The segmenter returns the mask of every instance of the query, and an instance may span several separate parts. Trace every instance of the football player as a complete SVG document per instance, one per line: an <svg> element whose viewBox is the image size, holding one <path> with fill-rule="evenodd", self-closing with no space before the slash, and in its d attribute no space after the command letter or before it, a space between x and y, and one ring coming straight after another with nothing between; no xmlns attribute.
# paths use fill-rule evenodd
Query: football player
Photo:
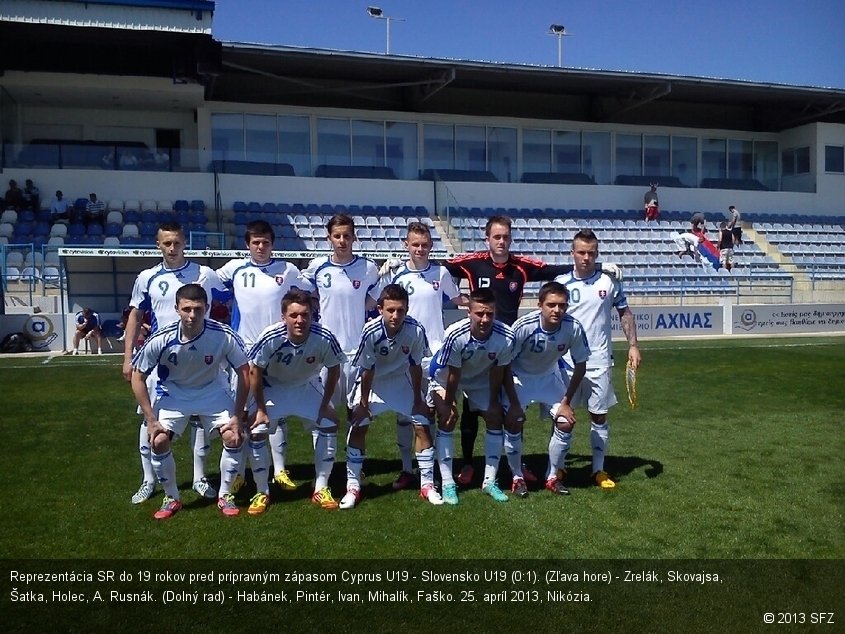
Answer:
<svg viewBox="0 0 845 634"><path fill-rule="evenodd" d="M618 402L613 390L611 371L613 363L611 332L611 316L613 308L618 311L622 329L628 343L628 361L633 368L638 368L641 362L641 355L638 343L635 317L628 304L620 282L597 269L596 262L599 252L598 239L592 230L585 229L578 232L573 239L571 253L575 264L572 273L557 278L569 291L568 313L582 324L586 332L590 353L586 366L586 373L571 402L572 407L580 404L587 407L591 419L592 477L596 485L607 490L615 488L616 484L604 469L604 464L609 435L608 410ZM568 372L572 378L573 369L570 362ZM564 470L558 474L560 480L566 474Z"/></svg>
<svg viewBox="0 0 845 634"><path fill-rule="evenodd" d="M399 284L388 284L382 291L378 300L379 317L372 319L365 325L357 351L352 362L361 372L349 401L351 413L349 434L347 444L347 490L340 503L340 509L353 509L361 499L361 474L366 452L366 435L373 417L385 412L393 412L411 421L419 428L417 458L420 469L420 497L436 505L443 504L443 499L433 486L434 449L429 429L429 409L423 398L421 361L429 352L424 328L413 318L408 316L409 293Z"/></svg>
<svg viewBox="0 0 845 634"><path fill-rule="evenodd" d="M294 288L286 294L281 303L282 320L264 330L250 352L250 385L255 402L255 411L250 417L250 434L274 433L278 421L294 415L304 420L312 432L316 476L312 502L324 509L330 510L339 508L327 485L335 459L339 419L331 402L347 358L334 335L323 325L313 322L310 294ZM263 505L254 501L249 510L252 514L263 512L269 502L267 469L254 473L257 491L264 496ZM321 371L326 378L321 382L320 377ZM266 445L262 451L266 454Z"/></svg>
<svg viewBox="0 0 845 634"><path fill-rule="evenodd" d="M576 418L570 403L586 371L586 363L590 351L582 324L566 313L569 296L567 289L558 282L548 282L541 287L539 295L539 309L518 319L513 326L515 341L511 370L521 410L535 402L552 418L552 431L548 446L549 460L545 481L547 489L559 495L567 495L570 491L556 478L557 468L563 468ZM522 446L522 423L508 415L505 435L505 451L513 474L512 491L519 497L528 497L528 489L521 470ZM571 378L561 372L561 358L568 352L574 362L574 370Z"/></svg>
<svg viewBox="0 0 845 634"><path fill-rule="evenodd" d="M486 423L485 446L485 467L482 490L496 501L505 502L509 499L497 486L496 477L503 445L503 410L500 398L504 377L512 358L514 341L513 332L509 326L495 319L495 297L489 287L473 290L469 297L469 317L453 324L446 330L443 344L432 360L429 371L429 394L438 418L436 449L443 484L442 495L446 504L458 504L458 497L452 473L452 455L455 447L452 435L457 419L456 401L458 392L462 391L469 410L480 413ZM519 403L512 389L506 394L512 403ZM517 407L512 406L514 418L519 418Z"/></svg>
<svg viewBox="0 0 845 634"><path fill-rule="evenodd" d="M151 333L178 320L178 315L175 309L175 295L180 287L189 283L198 283L205 289L208 298L212 296L212 290L220 284L213 270L206 266L188 261L184 255L186 243L183 229L179 223L169 222L160 225L157 233L156 244L162 255L162 262L141 272L136 278L129 305L130 309L125 326L123 376L129 382L132 376L131 361L144 319L145 310L151 313ZM203 429L195 421L191 427L191 445L193 449L193 489L208 499L217 498L218 493L205 477L205 460L208 453L210 442ZM131 498L132 504L139 504L150 498L154 494L156 478L151 465L149 438L146 422L142 419L139 431L139 450L143 475L143 480L138 490ZM151 400L156 377L152 372L148 383Z"/></svg>
<svg viewBox="0 0 845 634"><path fill-rule="evenodd" d="M275 235L271 225L263 220L255 220L246 225L245 242L250 254L247 258L232 259L215 272L224 287L230 291L234 297L232 310L231 325L242 338L248 350L256 343L263 330L281 320L281 303L284 296L292 287L311 292L314 286L305 279L294 265L284 260L273 258L272 251ZM282 489L291 490L297 488L286 468L287 424L283 419L277 422L276 430L269 440L273 466L273 479ZM241 460L242 476L248 461L254 474L257 470L269 468L267 463L258 463L265 454L262 446L267 443L266 435L250 435L246 460ZM253 501L261 502L257 496Z"/></svg>
<svg viewBox="0 0 845 634"><path fill-rule="evenodd" d="M185 284L176 291L176 310L180 320L157 330L144 344L131 361L132 372L131 381L133 392L146 421L151 453L151 463L158 481L165 490L164 501L154 517L161 520L171 518L182 506L175 476L175 463L171 450L171 439L183 433L191 417L196 417L208 436L214 429L220 433L224 445L220 461L221 483L218 507L225 516L237 515L229 489L237 473L241 442L240 415L244 408L248 391L249 367L243 344L237 334L227 326L205 318L208 307L208 295L200 284ZM234 401L226 385L221 380L221 370L234 368L238 378ZM147 381L157 368L154 400L150 399Z"/></svg>

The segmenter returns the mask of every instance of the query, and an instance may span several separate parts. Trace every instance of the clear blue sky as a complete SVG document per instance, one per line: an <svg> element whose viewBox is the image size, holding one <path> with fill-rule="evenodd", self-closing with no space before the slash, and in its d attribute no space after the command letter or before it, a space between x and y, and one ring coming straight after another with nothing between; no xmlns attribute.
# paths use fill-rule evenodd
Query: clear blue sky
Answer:
<svg viewBox="0 0 845 634"><path fill-rule="evenodd" d="M217 0L212 33L217 40L383 53L385 49L385 22L366 15L367 5L381 6L385 15L404 18L405 22L391 22L391 54L553 66L557 64L557 39L547 33L551 23L563 24L573 35L563 40L563 66L594 69L662 73L801 85L845 88L845 0L580 0L369 0Z"/></svg>

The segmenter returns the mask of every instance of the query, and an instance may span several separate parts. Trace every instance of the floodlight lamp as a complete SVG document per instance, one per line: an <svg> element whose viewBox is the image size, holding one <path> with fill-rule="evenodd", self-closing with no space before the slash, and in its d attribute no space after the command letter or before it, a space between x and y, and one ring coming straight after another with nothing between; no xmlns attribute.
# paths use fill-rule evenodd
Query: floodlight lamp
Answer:
<svg viewBox="0 0 845 634"><path fill-rule="evenodd" d="M372 6L367 7L367 12L369 16L375 18L379 18L383 17L383 11L381 8Z"/></svg>
<svg viewBox="0 0 845 634"><path fill-rule="evenodd" d="M558 35L562 35L565 34L565 26L558 24L550 24L550 33Z"/></svg>

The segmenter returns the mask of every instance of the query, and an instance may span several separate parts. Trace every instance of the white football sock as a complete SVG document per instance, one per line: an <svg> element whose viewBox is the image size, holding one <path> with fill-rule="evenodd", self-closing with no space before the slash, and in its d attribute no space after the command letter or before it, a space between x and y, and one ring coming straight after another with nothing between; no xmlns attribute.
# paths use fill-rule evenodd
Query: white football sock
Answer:
<svg viewBox="0 0 845 634"><path fill-rule="evenodd" d="M416 452L416 457L419 468L419 474L421 489L427 485L433 485L433 474L435 455L435 450L433 446Z"/></svg>
<svg viewBox="0 0 845 634"><path fill-rule="evenodd" d="M151 463L151 450L149 442L149 437L147 431L147 424L143 419L139 429L139 449L140 459L143 475L144 482L155 483L157 479Z"/></svg>
<svg viewBox="0 0 845 634"><path fill-rule="evenodd" d="M453 464L454 445L453 432L448 432L438 428L436 435L436 454L440 469L443 486L450 484L454 484L454 479L452 474Z"/></svg>
<svg viewBox="0 0 845 634"><path fill-rule="evenodd" d="M556 476L557 468L565 469L566 459L571 444L572 432L563 432L553 425L548 447L549 461L548 469L546 475L546 481Z"/></svg>
<svg viewBox="0 0 845 634"><path fill-rule="evenodd" d="M159 483L163 487L165 494L175 499L180 499L180 495L177 486L175 474L176 470L175 461L171 451L170 450L160 455L151 450L151 463Z"/></svg>
<svg viewBox="0 0 845 634"><path fill-rule="evenodd" d="M361 489L360 481L365 455L364 451L355 447L347 446L346 452L347 454L346 468L347 480L347 491L354 489Z"/></svg>
<svg viewBox="0 0 845 634"><path fill-rule="evenodd" d="M269 494L269 467L270 457L266 440L257 441L249 440L249 459L251 463L252 475L258 492Z"/></svg>
<svg viewBox="0 0 845 634"><path fill-rule="evenodd" d="M412 423L405 421L397 421L396 432L397 446L399 450L402 466L402 471L409 473L413 471L412 454L412 450L414 439L414 431Z"/></svg>
<svg viewBox="0 0 845 634"><path fill-rule="evenodd" d="M188 423L191 425L191 444L193 455L193 482L202 480L205 476L205 463L210 446L205 430L201 423L192 420Z"/></svg>
<svg viewBox="0 0 845 634"><path fill-rule="evenodd" d="M513 479L523 479L522 466L523 442L523 437L521 432L513 433L506 431L504 433L504 447L508 463L513 475Z"/></svg>
<svg viewBox="0 0 845 634"><path fill-rule="evenodd" d="M593 473L604 470L604 461L608 445L609 425L606 420L605 423L600 425L593 423L591 425L592 466Z"/></svg>
<svg viewBox="0 0 845 634"><path fill-rule="evenodd" d="M280 419L277 424L277 429L270 437L269 443L272 456L273 470L274 475L286 470L287 433L288 433L287 423L285 419Z"/></svg>
<svg viewBox="0 0 845 634"><path fill-rule="evenodd" d="M319 431L316 436L314 456L316 477L315 480L315 490L318 491L328 486L328 482L335 460L337 445L337 436L336 432L327 432Z"/></svg>
<svg viewBox="0 0 845 634"><path fill-rule="evenodd" d="M224 444L220 460L220 479L219 498L231 492L231 486L239 472L239 465L243 460L244 447L243 443L238 447L228 447Z"/></svg>
<svg viewBox="0 0 845 634"><path fill-rule="evenodd" d="M487 429L485 433L484 445L485 449L485 467L482 488L491 482L495 482L503 445L503 432L500 430L491 430Z"/></svg>

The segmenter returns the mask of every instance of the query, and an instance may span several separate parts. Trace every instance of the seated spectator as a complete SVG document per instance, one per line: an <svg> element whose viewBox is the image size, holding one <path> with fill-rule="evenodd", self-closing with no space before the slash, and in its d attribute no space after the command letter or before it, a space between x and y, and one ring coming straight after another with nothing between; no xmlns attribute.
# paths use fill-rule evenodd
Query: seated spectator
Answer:
<svg viewBox="0 0 845 634"><path fill-rule="evenodd" d="M5 192L3 204L3 209L12 209L16 211L20 211L23 205L23 193L14 179L9 181L9 189Z"/></svg>
<svg viewBox="0 0 845 634"><path fill-rule="evenodd" d="M35 211L40 210L40 192L31 179L26 179L25 183L25 187L22 192L23 203L21 208Z"/></svg>
<svg viewBox="0 0 845 634"><path fill-rule="evenodd" d="M88 224L95 222L105 227L105 218L106 206L105 202L98 200L97 196L94 192L89 195L89 201L86 206L86 214L85 219Z"/></svg>
<svg viewBox="0 0 845 634"><path fill-rule="evenodd" d="M63 193L61 190L57 190L55 199L51 202L50 211L52 223L59 222L68 222L72 220L73 212L74 211L73 202L63 197Z"/></svg>
<svg viewBox="0 0 845 634"><path fill-rule="evenodd" d="M103 354L102 347L102 335L101 324L99 314L86 306L83 310L76 313L76 330L74 334L73 347L73 355L79 355L79 344L83 337L86 341L90 341L92 337L96 339L97 343L98 354Z"/></svg>

